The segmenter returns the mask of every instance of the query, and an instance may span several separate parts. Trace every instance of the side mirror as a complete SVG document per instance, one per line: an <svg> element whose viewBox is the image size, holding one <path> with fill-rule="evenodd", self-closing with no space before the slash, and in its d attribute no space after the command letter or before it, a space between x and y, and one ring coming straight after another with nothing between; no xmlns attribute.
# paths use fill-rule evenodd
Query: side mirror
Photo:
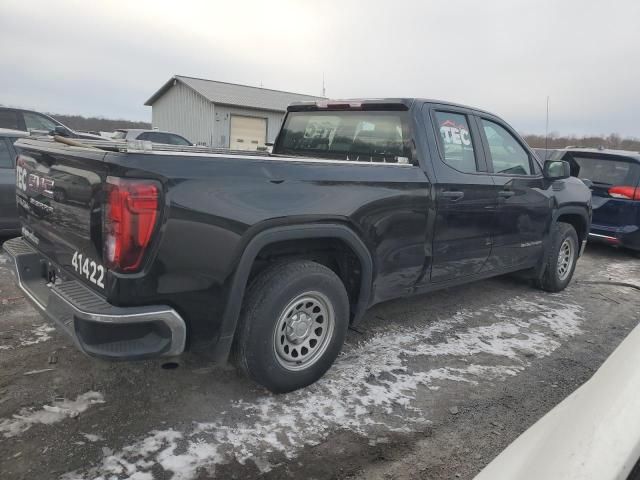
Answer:
<svg viewBox="0 0 640 480"><path fill-rule="evenodd" d="M559 180L569 178L571 175L571 171L569 162L561 160L553 161L548 159L544 164L543 170L543 174L545 178L552 180Z"/></svg>
<svg viewBox="0 0 640 480"><path fill-rule="evenodd" d="M65 137L71 137L71 135L68 129L63 126L59 125L57 125L53 130L51 133L54 135Z"/></svg>

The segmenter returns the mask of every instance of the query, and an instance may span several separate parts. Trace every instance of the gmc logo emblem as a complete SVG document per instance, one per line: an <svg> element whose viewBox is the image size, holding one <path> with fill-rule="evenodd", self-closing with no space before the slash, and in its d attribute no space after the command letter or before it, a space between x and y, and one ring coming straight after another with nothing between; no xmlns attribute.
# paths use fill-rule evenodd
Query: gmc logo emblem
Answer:
<svg viewBox="0 0 640 480"><path fill-rule="evenodd" d="M39 193L48 194L52 195L54 186L54 180L33 173L29 173L27 177L27 184L30 189Z"/></svg>

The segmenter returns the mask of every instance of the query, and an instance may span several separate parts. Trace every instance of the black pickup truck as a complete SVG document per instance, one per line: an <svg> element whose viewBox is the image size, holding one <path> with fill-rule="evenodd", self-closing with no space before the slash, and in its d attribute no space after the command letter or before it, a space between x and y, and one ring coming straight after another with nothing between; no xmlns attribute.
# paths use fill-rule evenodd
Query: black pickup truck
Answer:
<svg viewBox="0 0 640 480"><path fill-rule="evenodd" d="M95 357L127 360L177 355L188 349L211 353L215 362L233 358L242 371L274 392L286 392L308 385L322 376L340 352L349 325L356 324L371 305L393 298L413 295L520 270L545 291L560 291L569 283L591 222L591 192L580 180L570 177L566 161L541 163L514 130L496 115L451 103L412 99L383 99L294 104L290 106L271 153L190 150L182 152L113 144L87 146L62 144L49 137L18 140L17 198L22 224L22 237L3 244L16 268L18 284L38 309L68 333L82 351Z"/></svg>

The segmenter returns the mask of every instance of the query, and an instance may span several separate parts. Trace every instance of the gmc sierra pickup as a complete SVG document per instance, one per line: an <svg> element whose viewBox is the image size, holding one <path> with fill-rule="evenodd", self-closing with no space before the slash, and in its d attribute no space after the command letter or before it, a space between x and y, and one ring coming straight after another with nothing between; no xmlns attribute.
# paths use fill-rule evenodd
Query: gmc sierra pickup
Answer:
<svg viewBox="0 0 640 480"><path fill-rule="evenodd" d="M520 270L542 289L556 293L568 285L588 234L591 218L591 192L579 179L569 177L569 164L561 161L541 163L515 131L496 115L459 105L416 99L383 99L294 104L289 107L272 152L207 151L189 146L183 152L137 144L69 145L48 137L20 139L17 143L17 197L23 236L3 244L15 267L19 286L40 312L67 332L83 352L96 357L128 360L180 354L187 349L210 352L216 362L231 357L245 374L275 392L286 392L308 385L322 376L339 354L349 325L355 325L370 306L389 299L422 293Z"/></svg>

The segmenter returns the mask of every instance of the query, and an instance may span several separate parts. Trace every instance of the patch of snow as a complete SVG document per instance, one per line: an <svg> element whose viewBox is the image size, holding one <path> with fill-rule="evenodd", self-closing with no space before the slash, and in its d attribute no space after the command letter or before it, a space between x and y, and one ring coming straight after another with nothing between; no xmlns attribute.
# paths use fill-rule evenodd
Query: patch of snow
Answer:
<svg viewBox="0 0 640 480"><path fill-rule="evenodd" d="M8 262L8 258L6 254L4 253L0 253L0 264L6 264Z"/></svg>
<svg viewBox="0 0 640 480"><path fill-rule="evenodd" d="M26 338L21 338L19 346L29 346L37 344L51 339L50 333L56 330L55 328L47 324L43 324L30 331L30 336Z"/></svg>
<svg viewBox="0 0 640 480"><path fill-rule="evenodd" d="M44 405L41 409L37 410L26 408L21 410L11 418L0 420L0 432L6 438L17 436L29 430L33 425L40 424L48 425L59 422L67 418L75 417L86 410L92 405L100 403L104 403L103 395L98 392L90 391L77 397L76 400L65 400L54 402L53 405Z"/></svg>
<svg viewBox="0 0 640 480"><path fill-rule="evenodd" d="M316 445L325 440L332 430L345 429L372 438L382 437L391 432L413 432L429 423L426 413L415 401L454 381L473 385L502 380L516 375L529 366L531 358L547 356L561 345L560 341L580 332L581 307L569 303L561 296L539 296L536 302L516 298L503 304L474 311L464 310L449 318L438 320L426 326L410 328L388 325L368 340L346 349L323 379L302 390L280 396L264 395L251 402L239 400L219 409L231 411L212 422L200 422L183 432L171 429L152 431L149 435L115 453L109 452L95 468L85 472L70 472L64 479L106 479L137 474L151 474L152 468L159 466L167 472L172 480L192 480L202 468L212 475L216 465L235 460L242 464L253 462L262 473L273 469L281 458L294 458L302 447ZM432 368L426 369L417 366L420 357L430 357ZM477 318L493 318L495 323L474 326Z"/></svg>
<svg viewBox="0 0 640 480"><path fill-rule="evenodd" d="M105 439L101 435L84 433L81 433L82 436L88 440L88 441L93 442L103 441Z"/></svg>
<svg viewBox="0 0 640 480"><path fill-rule="evenodd" d="M640 262L631 260L628 262L614 262L607 264L605 272L607 280L632 284L640 288Z"/></svg>

